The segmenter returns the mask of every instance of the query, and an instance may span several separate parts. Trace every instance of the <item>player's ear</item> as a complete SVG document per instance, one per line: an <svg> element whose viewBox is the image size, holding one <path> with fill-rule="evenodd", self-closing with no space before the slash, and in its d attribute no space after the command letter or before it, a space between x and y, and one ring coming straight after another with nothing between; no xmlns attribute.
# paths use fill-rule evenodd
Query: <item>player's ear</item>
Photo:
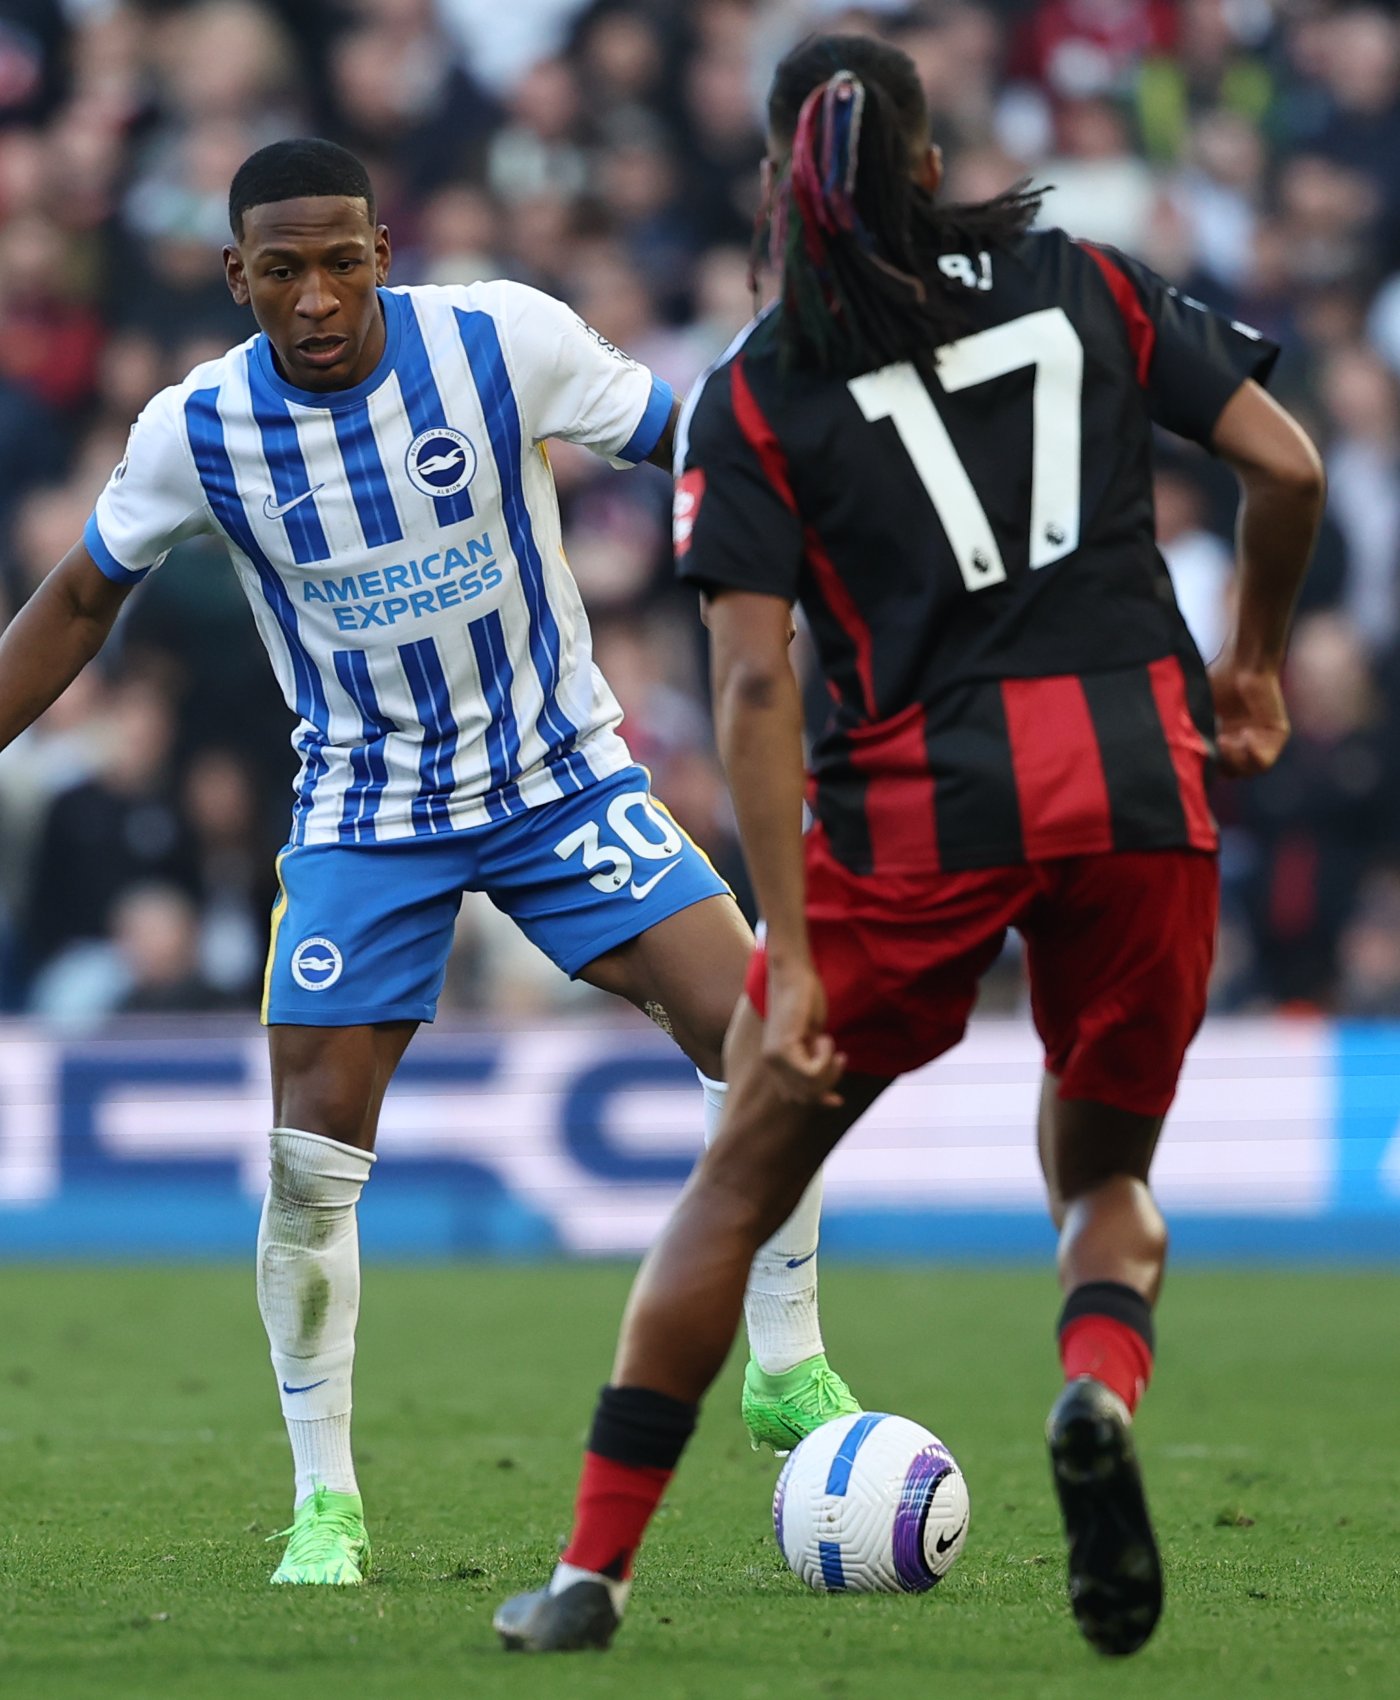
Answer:
<svg viewBox="0 0 1400 1700"><path fill-rule="evenodd" d="M223 250L226 279L232 296L236 304L243 306L250 305L250 297L244 264L238 248L232 245L226 245Z"/></svg>
<svg viewBox="0 0 1400 1700"><path fill-rule="evenodd" d="M937 193L943 180L944 171L942 149L932 142L918 160L914 172L915 182L930 193Z"/></svg>
<svg viewBox="0 0 1400 1700"><path fill-rule="evenodd" d="M382 286L387 282L392 261L390 237L387 226L381 224L376 227L374 246L377 284Z"/></svg>

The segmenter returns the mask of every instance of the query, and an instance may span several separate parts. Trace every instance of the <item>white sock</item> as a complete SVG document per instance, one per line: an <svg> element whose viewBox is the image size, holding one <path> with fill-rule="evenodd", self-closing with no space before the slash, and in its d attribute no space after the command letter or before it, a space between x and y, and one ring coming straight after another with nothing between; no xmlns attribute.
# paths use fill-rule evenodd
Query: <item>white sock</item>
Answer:
<svg viewBox="0 0 1400 1700"><path fill-rule="evenodd" d="M791 1216L758 1252L753 1263L745 1295L745 1319L751 1355L765 1373L778 1374L823 1351L817 1296L817 1251L822 1198L822 1180L820 1171L809 1185ZM717 1132L727 1093L727 1084L699 1075L705 1100L706 1144L711 1143Z"/></svg>
<svg viewBox="0 0 1400 1700"><path fill-rule="evenodd" d="M358 1492L350 1445L351 1383L360 1286L356 1206L375 1155L324 1136L278 1127L271 1132L271 1171L258 1234L257 1293L293 1454L297 1506L319 1486L345 1493Z"/></svg>
<svg viewBox="0 0 1400 1700"><path fill-rule="evenodd" d="M631 1581L615 1579L559 1560L551 1577L547 1591L551 1594L558 1594L579 1581L593 1581L601 1583L608 1589L615 1612L619 1618L623 1615L631 1589Z"/></svg>

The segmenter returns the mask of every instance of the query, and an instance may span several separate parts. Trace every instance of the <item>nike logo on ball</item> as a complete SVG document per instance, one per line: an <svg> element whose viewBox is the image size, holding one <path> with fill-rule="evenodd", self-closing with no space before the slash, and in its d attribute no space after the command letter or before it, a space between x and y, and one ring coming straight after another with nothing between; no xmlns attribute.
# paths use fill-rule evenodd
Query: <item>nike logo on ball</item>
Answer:
<svg viewBox="0 0 1400 1700"><path fill-rule="evenodd" d="M325 1385L329 1378L323 1378L319 1381L295 1388L284 1381L281 1384L283 1392L289 1395L301 1394L313 1390L321 1385Z"/></svg>
<svg viewBox="0 0 1400 1700"><path fill-rule="evenodd" d="M281 518L301 503L315 495L325 485L321 483L301 493L285 503L276 503L270 495L265 497L263 507L265 517L272 521Z"/></svg>
<svg viewBox="0 0 1400 1700"><path fill-rule="evenodd" d="M952 1536L939 1536L936 1541L936 1551L940 1556L955 1545L965 1532L967 1525L966 1517L962 1523Z"/></svg>
<svg viewBox="0 0 1400 1700"><path fill-rule="evenodd" d="M631 894L636 901L644 898L664 878L680 864L678 860L670 863L647 881L641 884L634 882L631 886Z"/></svg>

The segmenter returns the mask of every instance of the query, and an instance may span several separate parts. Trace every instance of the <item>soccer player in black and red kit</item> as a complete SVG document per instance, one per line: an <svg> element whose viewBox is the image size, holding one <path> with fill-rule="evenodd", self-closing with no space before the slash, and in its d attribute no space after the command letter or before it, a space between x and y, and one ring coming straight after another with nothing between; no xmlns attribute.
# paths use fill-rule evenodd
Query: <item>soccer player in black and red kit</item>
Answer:
<svg viewBox="0 0 1400 1700"><path fill-rule="evenodd" d="M1131 1440L1131 1414L1149 1379L1167 1232L1148 1185L1149 1166L1188 1045L1203 1015L1217 914L1217 837L1205 790L1211 764L1238 776L1269 768L1289 734L1279 680L1290 619L1320 518L1324 486L1315 448L1262 388L1278 351L1249 327L1220 318L1116 251L1032 228L1038 198L1020 191L971 208L939 203L940 159L913 64L895 49L861 37L814 38L783 61L770 96L770 205L781 296L702 382L684 421L677 503L678 568L703 593L712 639L718 736L766 929L729 1037L731 1094L724 1124L638 1277L585 1459L573 1535L549 1588L506 1602L496 1620L507 1645L537 1651L607 1644L625 1602L633 1554L734 1337L749 1261L842 1135L893 1079L958 1044L984 972L1013 926L1024 938L1035 1022L1046 1051L1038 1133L1050 1209L1060 1231L1062 1391L1046 1434L1068 1542L1071 1603L1083 1634L1104 1653L1130 1653L1148 1639L1162 1608L1162 1572ZM1214 450L1240 477L1237 606L1230 640L1208 674L1186 631L1154 541L1150 436L1155 423ZM811 760L812 828L804 838L800 696L785 652L792 603L807 615L833 706Z"/></svg>

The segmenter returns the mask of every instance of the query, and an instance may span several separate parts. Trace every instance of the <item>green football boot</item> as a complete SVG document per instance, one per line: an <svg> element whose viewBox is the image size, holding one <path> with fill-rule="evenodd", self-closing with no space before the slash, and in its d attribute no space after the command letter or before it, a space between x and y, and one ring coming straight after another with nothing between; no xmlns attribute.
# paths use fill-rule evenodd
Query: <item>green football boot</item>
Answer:
<svg viewBox="0 0 1400 1700"><path fill-rule="evenodd" d="M268 1538L274 1540L290 1536L284 1557L270 1580L272 1584L361 1585L371 1565L371 1547L363 1517L362 1501L358 1494L341 1493L318 1487L296 1510L292 1527Z"/></svg>
<svg viewBox="0 0 1400 1700"><path fill-rule="evenodd" d="M779 1456L784 1456L812 1431L836 1417L859 1413L862 1409L843 1378L830 1369L824 1354L818 1354L777 1375L766 1374L752 1358L746 1366L740 1411L755 1451L766 1444Z"/></svg>

